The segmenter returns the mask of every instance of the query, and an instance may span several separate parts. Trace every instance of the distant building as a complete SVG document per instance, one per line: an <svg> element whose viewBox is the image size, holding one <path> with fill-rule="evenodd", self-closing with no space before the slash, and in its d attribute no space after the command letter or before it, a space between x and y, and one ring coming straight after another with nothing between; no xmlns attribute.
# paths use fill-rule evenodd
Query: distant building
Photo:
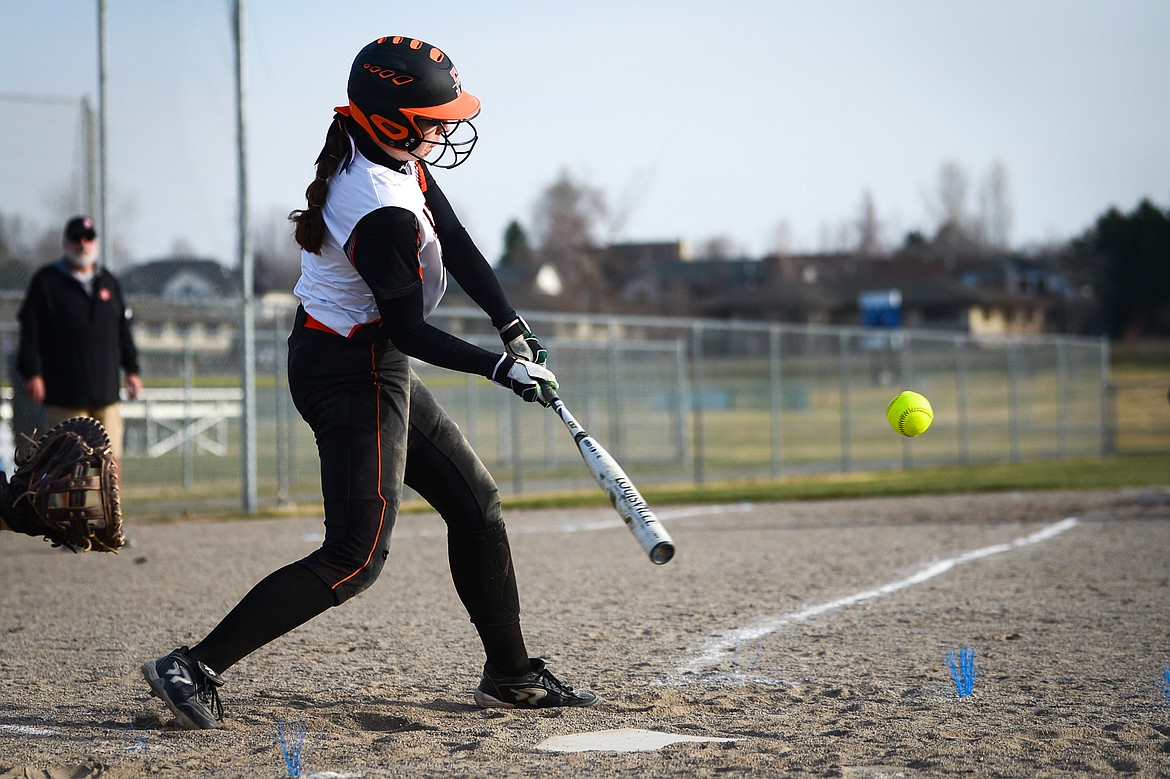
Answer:
<svg viewBox="0 0 1170 779"><path fill-rule="evenodd" d="M925 253L872 259L844 253L721 259L690 258L681 242L619 243L595 252L599 280L607 286L600 297L603 306L588 313L620 312L624 314L827 325L861 325L860 295L877 290L896 291L901 300L900 321L901 327L948 330L974 334L1028 334L1062 330L1062 308L1071 290L1061 274L1041 264L1017 257L962 257L953 252L942 259ZM534 267L524 273L506 272L499 274L507 293L525 310L570 311L576 307L547 290L536 291ZM559 295L572 297L574 290L565 288Z"/></svg>
<svg viewBox="0 0 1170 779"><path fill-rule="evenodd" d="M232 347L237 329L242 288L238 272L210 259L182 257L172 257L131 265L118 273L125 296L135 311L135 337L140 349L158 352L179 352L190 350L205 352L225 352Z"/></svg>
<svg viewBox="0 0 1170 779"><path fill-rule="evenodd" d="M186 257L171 257L131 265L118 273L124 293L129 297L140 296L154 297L169 301L187 303L236 299L241 297L242 286L239 272L211 259Z"/></svg>

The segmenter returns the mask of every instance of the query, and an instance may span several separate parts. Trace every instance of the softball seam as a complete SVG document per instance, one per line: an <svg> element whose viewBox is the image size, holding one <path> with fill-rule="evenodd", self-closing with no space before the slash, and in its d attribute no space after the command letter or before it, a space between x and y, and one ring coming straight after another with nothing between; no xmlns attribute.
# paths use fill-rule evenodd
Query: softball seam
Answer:
<svg viewBox="0 0 1170 779"><path fill-rule="evenodd" d="M904 424L908 416L913 413L917 412L925 414L933 422L933 414L923 407L915 406L906 408L899 416L898 421L898 431L903 435L910 437L914 437L909 435L905 429Z"/></svg>

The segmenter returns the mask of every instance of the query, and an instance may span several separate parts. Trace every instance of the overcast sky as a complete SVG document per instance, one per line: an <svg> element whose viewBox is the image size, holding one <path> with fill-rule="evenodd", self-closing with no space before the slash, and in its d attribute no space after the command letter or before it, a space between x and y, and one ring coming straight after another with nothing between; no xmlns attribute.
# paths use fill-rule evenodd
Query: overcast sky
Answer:
<svg viewBox="0 0 1170 779"><path fill-rule="evenodd" d="M683 240L693 245L724 235L753 257L775 248L781 233L793 251L824 249L858 213L864 192L872 196L888 242L897 244L908 230L934 228L930 205L943 163L956 162L971 178L972 194L996 162L1006 168L1013 219L1012 245L1022 247L1078 235L1108 206L1130 209L1145 196L1165 207L1170 200L1170 3L1165 0L727 0L717 3L677 0L373 3L350 0L246 0L247 144L250 210L254 225L284 230L282 217L301 204L333 107L344 102L348 69L357 51L376 36L399 34L421 38L444 49L460 69L464 88L481 98L480 141L469 163L436 176L485 253L494 262L509 220L531 226L534 201L562 170L604 192L611 205L626 210L614 237L623 240ZM160 257L179 245L234 266L237 257L231 0L107 0L110 232L138 261ZM82 170L81 99L97 97L97 0L0 0L0 214L60 230ZM63 102L24 102L28 96L60 98Z"/></svg>

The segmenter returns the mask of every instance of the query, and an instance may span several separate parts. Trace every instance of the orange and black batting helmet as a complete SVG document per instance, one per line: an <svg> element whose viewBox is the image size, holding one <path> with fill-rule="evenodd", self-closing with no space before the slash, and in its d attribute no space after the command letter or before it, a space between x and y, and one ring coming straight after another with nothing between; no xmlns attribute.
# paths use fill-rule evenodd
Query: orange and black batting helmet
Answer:
<svg viewBox="0 0 1170 779"><path fill-rule="evenodd" d="M344 112L383 150L396 149L412 152L422 143L426 125L420 127L419 120L426 120L442 129L442 138L433 145L444 150L431 164L441 167L454 167L466 159L478 139L471 121L480 111L480 100L462 89L458 70L442 50L420 40L402 36L377 38L358 53L351 67L347 90L349 105ZM441 164L449 151L453 156L453 162Z"/></svg>

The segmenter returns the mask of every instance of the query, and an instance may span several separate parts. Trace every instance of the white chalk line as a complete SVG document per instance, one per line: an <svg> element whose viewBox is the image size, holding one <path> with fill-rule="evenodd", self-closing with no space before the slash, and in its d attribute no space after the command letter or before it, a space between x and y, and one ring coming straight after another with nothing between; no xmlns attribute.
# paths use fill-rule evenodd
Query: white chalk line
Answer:
<svg viewBox="0 0 1170 779"><path fill-rule="evenodd" d="M57 731L29 726L0 724L0 732L12 732L20 735L37 736L53 736L58 735Z"/></svg>
<svg viewBox="0 0 1170 779"><path fill-rule="evenodd" d="M828 612L886 595L925 582L950 570L959 565L1047 540L1075 526L1079 521L1075 518L1067 518L1037 532L1010 542L977 549L932 564L907 578L889 583L875 589L868 590L804 609L793 613L765 619L747 627L733 631L709 642L698 657L679 669L679 674L699 674L725 660L728 652L735 651L740 643L764 637L787 625L808 620Z"/></svg>

